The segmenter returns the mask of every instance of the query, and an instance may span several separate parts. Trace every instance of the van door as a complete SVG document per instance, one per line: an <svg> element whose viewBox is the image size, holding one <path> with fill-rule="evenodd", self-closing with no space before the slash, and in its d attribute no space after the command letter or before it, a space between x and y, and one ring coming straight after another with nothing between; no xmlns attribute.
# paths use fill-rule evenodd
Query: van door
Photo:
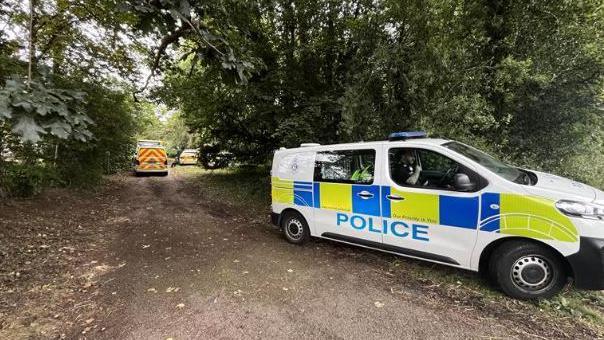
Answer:
<svg viewBox="0 0 604 340"><path fill-rule="evenodd" d="M436 151L422 148L394 147L387 147L385 153L388 158L381 198L385 232L383 239L385 247L391 246L393 250L409 255L450 264L468 266L477 235L480 201L480 184L485 182L474 171L444 155ZM465 173L477 184L474 192L459 192L453 188L453 176L459 173Z"/></svg>
<svg viewBox="0 0 604 340"><path fill-rule="evenodd" d="M381 232L380 193L379 179L375 176L381 172L380 162L375 160L378 154L375 148L367 148L363 149L350 149L323 151L319 151L316 155L314 176L315 216L317 235L343 241L356 242L363 240L381 244L382 240Z"/></svg>

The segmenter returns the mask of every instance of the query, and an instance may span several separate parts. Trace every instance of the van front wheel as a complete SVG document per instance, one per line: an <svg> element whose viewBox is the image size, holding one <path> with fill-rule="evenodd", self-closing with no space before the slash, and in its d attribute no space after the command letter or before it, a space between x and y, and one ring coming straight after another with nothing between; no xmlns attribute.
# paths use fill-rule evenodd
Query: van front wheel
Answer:
<svg viewBox="0 0 604 340"><path fill-rule="evenodd" d="M567 279L564 267L558 255L551 250L538 244L520 241L510 241L500 246L493 254L491 258L492 273L496 276L495 280L506 294L516 299L534 299L547 298L556 294L565 286Z"/></svg>
<svg viewBox="0 0 604 340"><path fill-rule="evenodd" d="M308 225L306 221L300 213L294 212L289 212L285 214L282 220L281 226L285 237L287 241L291 243L300 245L306 243L310 238L310 233Z"/></svg>

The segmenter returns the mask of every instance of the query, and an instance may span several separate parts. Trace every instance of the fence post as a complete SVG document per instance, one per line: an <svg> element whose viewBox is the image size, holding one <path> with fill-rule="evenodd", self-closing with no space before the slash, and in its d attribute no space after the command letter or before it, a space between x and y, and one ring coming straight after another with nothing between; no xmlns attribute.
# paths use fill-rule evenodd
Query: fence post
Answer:
<svg viewBox="0 0 604 340"><path fill-rule="evenodd" d="M105 172L106 174L110 174L110 151L107 151L105 152L106 156L106 163Z"/></svg>

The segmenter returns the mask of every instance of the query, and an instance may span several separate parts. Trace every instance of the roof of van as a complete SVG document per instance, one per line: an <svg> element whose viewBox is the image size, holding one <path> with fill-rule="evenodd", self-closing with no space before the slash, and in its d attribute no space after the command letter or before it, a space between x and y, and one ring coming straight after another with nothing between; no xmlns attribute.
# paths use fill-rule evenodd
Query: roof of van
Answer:
<svg viewBox="0 0 604 340"><path fill-rule="evenodd" d="M327 149L335 148L339 147L360 146L372 146L395 143L400 144L400 143L405 144L409 143L415 145L441 145L445 143L451 141L447 139L435 138L413 138L408 140L398 141L377 141L363 142L347 143L337 144L319 145L307 146L292 148L283 148L278 151L298 151L303 150L307 151Z"/></svg>
<svg viewBox="0 0 604 340"><path fill-rule="evenodd" d="M198 153L198 150L196 149L185 149L180 153Z"/></svg>
<svg viewBox="0 0 604 340"><path fill-rule="evenodd" d="M137 149L160 149L164 150L165 148L164 146L158 145L141 145L137 146Z"/></svg>
<svg viewBox="0 0 604 340"><path fill-rule="evenodd" d="M158 146L156 147L162 146L162 145L161 141L155 140L138 140L137 142L137 146L140 147L151 147Z"/></svg>

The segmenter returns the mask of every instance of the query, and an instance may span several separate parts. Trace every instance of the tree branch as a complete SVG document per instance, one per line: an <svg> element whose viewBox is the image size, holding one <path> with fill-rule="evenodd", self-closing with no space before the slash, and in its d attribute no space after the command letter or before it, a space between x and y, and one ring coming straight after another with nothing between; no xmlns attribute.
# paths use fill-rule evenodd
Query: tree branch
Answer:
<svg viewBox="0 0 604 340"><path fill-rule="evenodd" d="M36 58L35 56L35 60L39 60L43 58L50 50L56 39L60 37L64 32L62 32L63 29L75 23L76 20L69 20L71 21L64 22L57 26L56 27L48 40L40 50L40 52Z"/></svg>
<svg viewBox="0 0 604 340"><path fill-rule="evenodd" d="M28 72L27 85L29 88L32 80L32 72L35 55L34 47L35 43L34 41L35 37L34 28L34 5L35 7L34 0L30 0L29 3L30 20L29 21L29 41Z"/></svg>
<svg viewBox="0 0 604 340"><path fill-rule="evenodd" d="M189 28L182 27L168 35L163 37L159 47L154 58L150 73L146 80L146 81L142 89L135 92L140 93L144 91L147 87L152 77L154 76L155 72L159 66L160 61L162 56L165 52L168 46L177 41L181 37L192 30Z"/></svg>
<svg viewBox="0 0 604 340"><path fill-rule="evenodd" d="M175 13L185 22L198 34L202 41L206 43L207 45L218 53L222 56L225 54L221 51L214 45L207 40L199 30L197 26L196 26L179 12Z"/></svg>

